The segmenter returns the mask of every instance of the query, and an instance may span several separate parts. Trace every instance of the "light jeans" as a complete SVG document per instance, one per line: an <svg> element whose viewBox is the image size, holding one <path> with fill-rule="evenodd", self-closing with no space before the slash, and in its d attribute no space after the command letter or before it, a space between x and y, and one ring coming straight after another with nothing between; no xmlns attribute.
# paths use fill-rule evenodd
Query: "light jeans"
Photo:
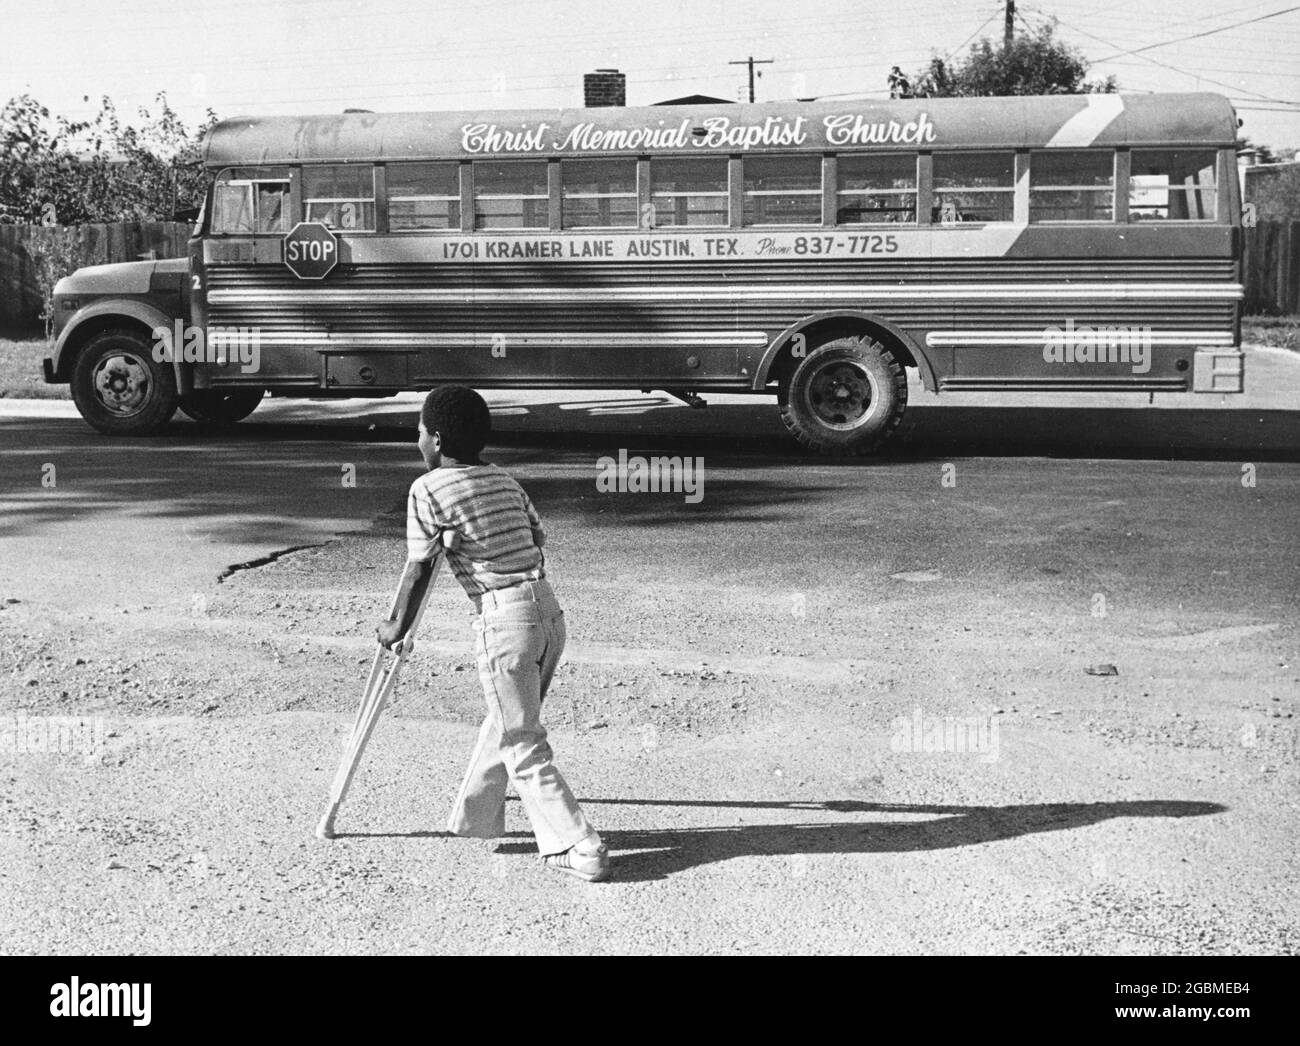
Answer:
<svg viewBox="0 0 1300 1046"><path fill-rule="evenodd" d="M531 824L541 855L563 852L594 832L552 758L552 751L540 719L540 708L566 643L565 619L548 582L543 579L488 593L480 600L480 614L474 623L476 655L488 710L447 826L456 835L495 839L505 834L504 813L507 782L513 782Z"/></svg>

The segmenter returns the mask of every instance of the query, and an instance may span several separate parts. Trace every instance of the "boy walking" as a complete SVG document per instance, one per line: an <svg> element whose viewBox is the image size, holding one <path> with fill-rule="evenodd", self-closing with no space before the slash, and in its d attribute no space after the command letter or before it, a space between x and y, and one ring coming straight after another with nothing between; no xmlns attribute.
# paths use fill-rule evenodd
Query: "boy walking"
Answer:
<svg viewBox="0 0 1300 1046"><path fill-rule="evenodd" d="M464 386L446 385L428 393L421 412L419 448L429 470L412 484L408 501L407 532L408 556L394 616L377 627L379 642L389 648L406 633L423 598L436 556L442 553L479 613L473 625L478 669L488 709L447 826L452 834L491 839L505 835L504 812L507 782L514 782L547 867L593 882L609 878L609 852L587 820L554 761L539 711L566 642L564 615L546 578L542 549L546 533L525 491L503 470L478 458L490 435L491 415L483 398ZM439 535L450 528L461 537L455 551L444 551Z"/></svg>

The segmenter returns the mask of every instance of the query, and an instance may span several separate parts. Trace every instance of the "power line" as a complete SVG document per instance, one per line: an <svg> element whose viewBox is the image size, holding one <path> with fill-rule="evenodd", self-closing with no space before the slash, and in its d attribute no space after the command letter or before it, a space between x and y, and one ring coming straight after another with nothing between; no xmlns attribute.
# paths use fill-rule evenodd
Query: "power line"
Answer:
<svg viewBox="0 0 1300 1046"><path fill-rule="evenodd" d="M246 107L259 111L278 106L288 106L298 102L316 102L324 107L336 101L340 104L352 104L354 98L357 104L365 104L372 100L378 102L387 99L408 99L415 108L418 99L457 96L470 99L477 95L490 103L491 84L458 81L449 79L441 81L416 75L399 79L395 81L348 84L345 78L348 64L344 62L337 71L343 75L326 78L308 95L291 98L279 98L274 87L258 94L256 100L234 101L220 99L219 104L223 111ZM1070 26L1071 30L1096 40L1116 52L1102 62L1120 60L1131 55L1135 60L1150 63L1182 76L1199 78L1227 89L1235 95L1246 94L1256 95L1259 102L1291 107L1295 103L1212 78L1156 59L1141 52L1178 42L1176 39L1125 50L1123 46ZM561 92L573 89L577 79L574 73L556 73L551 75L543 74L530 77L513 77L508 81L510 90L526 100L530 95L540 101L544 96L539 92ZM641 80L629 76L629 84L683 84L691 82L720 84L720 77L694 75L716 67L714 63L704 64L703 59L699 65L669 67L674 74ZM872 64L879 61L889 62L881 56L885 53L873 45L858 52L845 53L845 58L862 54L862 60L851 66L829 67L816 63L812 57L798 60L812 73L819 75L841 69L863 70L861 79L871 79L870 73ZM1205 37L1228 30L1278 17L1300 9L1300 7L1291 7L1286 9L1242 19L1231 24L1192 33L1178 40L1188 40ZM521 53L522 41L508 39L483 46L499 59L498 68L510 69L513 57ZM789 34L795 39L802 37L811 41L829 29L809 29L806 17L801 19L775 19L761 23L746 24L746 30L752 30L756 25L787 26L793 31L797 20L804 31ZM314 47L310 54L296 53L288 56L287 69L299 68L323 62L337 61L333 54ZM411 62L427 60L433 62L439 53L436 48L412 48L408 50L385 51L385 64L397 64L405 54L412 55ZM1266 5L1265 0L1261 0L1251 7L1238 7L1188 19L1179 19L1186 29L1190 30L1212 18L1235 17L1240 11L1258 10ZM1133 19L1140 23L1148 19L1140 12L1130 12L1117 3L1111 3L1102 8L1094 8L1100 20L1106 21L1111 17L1124 17L1131 31ZM991 15L987 18L960 44L948 53L945 60L951 57L988 29L993 20L1005 12L1005 0L998 0ZM914 7L904 0L891 5L891 11L896 17L900 6L906 13L902 16L905 20L926 21L926 14L922 8ZM386 15L389 11L412 12L425 9L411 5L396 3L391 0L379 0L375 7ZM882 89L853 92L847 91L818 95L825 98L885 96L888 92ZM184 91L169 91L173 105L195 106L203 104L184 97ZM591 32L572 36L566 35L566 42L576 39L594 42L610 38L599 33ZM1031 26L1022 12L1028 5L1023 1L1016 6L1015 14L1026 28ZM302 5L302 11L315 10L320 0L292 0ZM280 90L306 87L311 78L300 78L297 83L280 85ZM668 37L652 29L646 29L655 46ZM720 28L715 22L713 31L725 34L735 30ZM170 60L165 57L152 65L166 67ZM792 59L783 58L780 62L784 70L792 63ZM1208 71L1232 75L1232 70L1209 69ZM465 54L471 49L478 50L472 36ZM192 69L194 54L182 64ZM1276 25L1276 31L1291 31L1289 26ZM525 80L529 81L528 85L516 90L515 85ZM170 8L164 6L156 9L159 16ZM377 89L384 91L379 95L371 95L367 92ZM125 112L130 106L124 101L119 107ZM1290 94L1290 85L1277 85ZM487 6L476 9L476 17L479 11L487 13ZM394 72L401 77L402 70L389 70L391 76ZM706 25L702 30L707 37L711 33ZM892 55L892 61L900 61L900 54ZM786 31L781 28L782 36L784 42L787 38ZM208 72L209 82L214 79L215 73ZM666 67L660 64L658 69L646 70L656 72ZM693 33L689 42L698 43ZM800 43L800 50L812 45ZM92 91L92 96L105 93L101 91ZM764 60L755 64L769 63L775 60ZM860 79L856 75L842 79ZM463 82L462 89L452 89ZM773 89L769 87L764 94L770 94ZM256 6L256 0L252 0L249 6ZM838 54L823 57L838 58ZM458 56L461 56L461 48L457 47ZM1268 111L1291 111L1290 109ZM243 5L245 0L236 0ZM746 61L733 64L748 64ZM412 87L423 88L411 91ZM840 27L837 32L844 32Z"/></svg>
<svg viewBox="0 0 1300 1046"><path fill-rule="evenodd" d="M1173 44L1212 35L1242 26L1267 20L1300 10L1300 6L1294 6L1276 12L1233 23L1213 29L1172 39L1117 53L1098 60L1100 62L1127 55L1139 54L1148 50L1169 46Z"/></svg>
<svg viewBox="0 0 1300 1046"><path fill-rule="evenodd" d="M434 61L438 51L427 48L417 48L403 51L385 51L384 56L384 66L395 65L402 62ZM329 51L324 52L314 47L310 54L294 54L291 64L295 70L322 63L338 63L337 52ZM378 84L372 82L342 83L334 78L332 86L352 94L364 93L367 89L376 86L399 86L410 81L389 82ZM498 43L485 49L484 53L490 53L505 66L509 66L515 51ZM193 55L183 61L178 60L171 66L191 73L195 67ZM713 67L713 63L701 64L677 69L702 70ZM458 48L458 57L464 58L471 53L469 49ZM167 68L171 62L154 62L154 67ZM590 39L608 39L602 34L593 34ZM807 60L810 64L815 60L813 55L808 55ZM574 38L566 36L566 41L571 43ZM782 21L768 24L783 25ZM691 41L698 42L697 38L693 36ZM783 39L788 38L783 30Z"/></svg>
<svg viewBox="0 0 1300 1046"><path fill-rule="evenodd" d="M1289 105L1293 103L1288 100L1274 98L1256 91L1209 77L1201 73L1183 69L1147 55L1128 51L1145 61L1172 71L1236 91L1258 96L1259 100ZM1053 15L1061 26L1111 47L1116 45L1094 34L1067 23ZM1040 9L1034 8L1039 17L1050 17Z"/></svg>
<svg viewBox="0 0 1300 1046"><path fill-rule="evenodd" d="M976 38L980 32L984 30L1002 12L999 8L982 23L960 44L955 47L944 56L943 61L946 62L955 54Z"/></svg>
<svg viewBox="0 0 1300 1046"><path fill-rule="evenodd" d="M1093 21L1114 18L1119 20L1127 27L1136 22L1144 22L1154 25L1167 26L1169 21L1168 16L1154 9L1146 12L1134 11L1129 6L1111 2L1084 12L1075 12L1070 15L1077 20ZM1225 10L1217 9L1199 16L1183 18L1180 10L1180 18L1187 25L1239 14L1246 11L1270 5L1270 0L1253 0L1245 5Z"/></svg>
<svg viewBox="0 0 1300 1046"><path fill-rule="evenodd" d="M1176 0L1156 0L1140 9L1135 9L1131 5L1113 2L1085 11L1071 11L1067 14L1077 22L1086 21L1091 24L1101 21L1111 21L1121 23L1127 27L1139 22L1169 27L1171 17L1163 10L1161 5L1177 7L1178 22L1185 30L1196 27L1198 23L1213 22L1234 16L1242 15L1253 17L1261 13L1261 9L1265 9L1275 6L1277 0L1252 0L1248 3L1234 7L1215 6L1203 14L1195 15L1186 9L1187 5ZM1058 6L1069 6L1072 0L1058 0Z"/></svg>

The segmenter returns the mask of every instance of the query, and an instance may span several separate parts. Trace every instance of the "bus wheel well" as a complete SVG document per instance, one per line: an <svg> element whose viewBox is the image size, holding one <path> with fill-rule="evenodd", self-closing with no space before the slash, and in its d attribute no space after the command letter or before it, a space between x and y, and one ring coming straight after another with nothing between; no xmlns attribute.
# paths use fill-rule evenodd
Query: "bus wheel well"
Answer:
<svg viewBox="0 0 1300 1046"><path fill-rule="evenodd" d="M78 357L89 341L98 335L110 330L121 330L142 335L151 341L153 337L152 329L145 323L133 317L119 314L104 314L92 317L77 326L65 344L59 360L59 368L56 376L61 381L71 381Z"/></svg>
<svg viewBox="0 0 1300 1046"><path fill-rule="evenodd" d="M799 337L803 338L803 355L819 346L842 337L869 336L884 345L904 367L917 367L918 363L906 342L887 327L864 318L841 316L812 321L788 336L779 353L773 361L767 377L769 382L775 381L783 391L801 360L794 352L799 346Z"/></svg>

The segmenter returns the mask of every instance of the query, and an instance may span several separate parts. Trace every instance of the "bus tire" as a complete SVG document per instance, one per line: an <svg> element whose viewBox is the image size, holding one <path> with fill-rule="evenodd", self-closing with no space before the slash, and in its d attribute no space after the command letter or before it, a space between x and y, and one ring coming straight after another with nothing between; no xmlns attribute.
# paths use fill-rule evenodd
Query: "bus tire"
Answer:
<svg viewBox="0 0 1300 1046"><path fill-rule="evenodd" d="M71 385L72 396L80 414L97 431L112 436L153 434L164 428L174 415L178 402L174 371L171 364L154 360L152 342L146 335L127 329L109 329L93 336L78 354L73 370Z"/></svg>
<svg viewBox="0 0 1300 1046"><path fill-rule="evenodd" d="M907 381L904 367L884 344L866 335L849 335L821 344L801 361L779 394L780 412L784 424L800 443L820 453L839 456L868 454L880 447L894 432L903 416L907 401Z"/></svg>
<svg viewBox="0 0 1300 1046"><path fill-rule="evenodd" d="M249 416L261 402L266 390L259 388L239 388L229 389L213 389L195 390L178 401L182 412L199 424L217 427L232 425Z"/></svg>

